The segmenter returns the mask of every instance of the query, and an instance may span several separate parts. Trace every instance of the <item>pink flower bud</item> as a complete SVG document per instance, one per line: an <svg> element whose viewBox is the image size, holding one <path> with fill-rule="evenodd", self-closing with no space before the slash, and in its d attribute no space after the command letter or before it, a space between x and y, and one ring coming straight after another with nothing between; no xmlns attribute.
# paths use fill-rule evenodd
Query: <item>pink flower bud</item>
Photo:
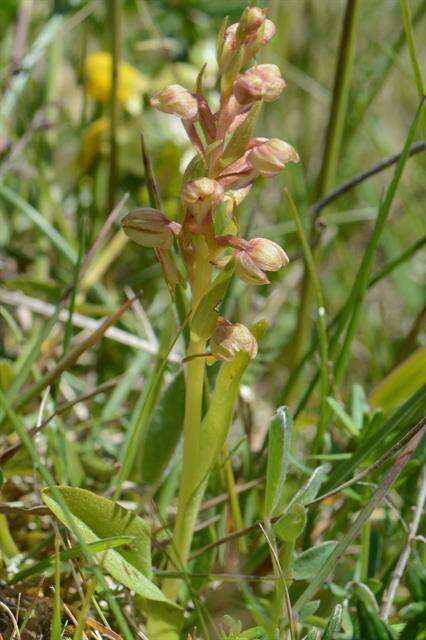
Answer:
<svg viewBox="0 0 426 640"><path fill-rule="evenodd" d="M122 223L123 230L130 239L142 246L152 248L169 247L174 234L178 234L180 230L180 224L170 221L161 211L151 208L140 208L133 211L123 218Z"/></svg>
<svg viewBox="0 0 426 640"><path fill-rule="evenodd" d="M220 317L216 328L210 341L210 345L212 353L217 359L228 361L233 359L236 354L242 351L247 353L252 360L257 356L257 342L255 338L248 328L242 324L238 323L233 324L221 317Z"/></svg>
<svg viewBox="0 0 426 640"><path fill-rule="evenodd" d="M289 258L283 249L276 243L270 240L262 238L255 238L249 241L238 240L239 246L235 254L235 272L242 280L251 284L268 284L269 280L264 272L272 272L277 271L288 264Z"/></svg>
<svg viewBox="0 0 426 640"><path fill-rule="evenodd" d="M266 45L274 36L276 32L276 28L274 23L270 20L266 19L264 24L264 28L262 40L262 44Z"/></svg>
<svg viewBox="0 0 426 640"><path fill-rule="evenodd" d="M255 37L262 27L265 21L265 11L259 8L253 6L251 7L247 7L243 12L239 23L237 36L244 42Z"/></svg>
<svg viewBox="0 0 426 640"><path fill-rule="evenodd" d="M261 175L265 177L271 177L279 174L289 162L299 163L299 156L293 147L285 141L273 138L266 141L254 147L250 152L248 156L248 160L251 166Z"/></svg>
<svg viewBox="0 0 426 640"><path fill-rule="evenodd" d="M182 193L182 199L184 203L190 206L206 203L207 202L212 205L217 204L222 201L224 193L223 188L217 181L206 177L201 177L186 183L183 188Z"/></svg>
<svg viewBox="0 0 426 640"><path fill-rule="evenodd" d="M195 120L198 114L198 103L197 98L186 89L180 85L176 84L172 84L153 96L151 100L151 106L160 111L177 116L184 120Z"/></svg>
<svg viewBox="0 0 426 640"><path fill-rule="evenodd" d="M284 89L286 84L281 75L279 68L273 64L261 64L249 69L243 74L238 77L233 86L233 92L239 104L245 106L262 99L268 102L276 100Z"/></svg>
<svg viewBox="0 0 426 640"><path fill-rule="evenodd" d="M182 190L182 200L187 209L188 216L186 218L190 228L193 233L198 233L202 231L203 224L213 212L214 207L222 201L224 196L224 190L221 184L215 180L205 177L201 177L186 183Z"/></svg>
<svg viewBox="0 0 426 640"><path fill-rule="evenodd" d="M225 31L222 44L220 49L218 63L219 67L222 71L228 67L234 57L238 46L237 35L238 23L234 23L229 26Z"/></svg>

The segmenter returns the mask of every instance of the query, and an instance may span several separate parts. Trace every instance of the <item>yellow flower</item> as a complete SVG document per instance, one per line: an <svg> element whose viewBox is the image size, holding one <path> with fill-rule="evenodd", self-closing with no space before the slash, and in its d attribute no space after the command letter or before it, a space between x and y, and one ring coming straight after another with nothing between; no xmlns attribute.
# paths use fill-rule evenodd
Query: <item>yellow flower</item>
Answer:
<svg viewBox="0 0 426 640"><path fill-rule="evenodd" d="M86 85L88 94L96 100L104 103L109 100L111 91L111 83L112 61L110 53L100 51L89 55L85 61L85 73ZM147 90L149 85L149 80L136 69L127 63L123 62L119 64L118 73L118 101L132 113L137 113L140 111L141 99L141 94Z"/></svg>
<svg viewBox="0 0 426 640"><path fill-rule="evenodd" d="M90 168L97 157L102 151L103 145L108 143L109 122L108 118L102 117L92 122L86 130L83 140L81 154L81 159L84 169L86 170Z"/></svg>

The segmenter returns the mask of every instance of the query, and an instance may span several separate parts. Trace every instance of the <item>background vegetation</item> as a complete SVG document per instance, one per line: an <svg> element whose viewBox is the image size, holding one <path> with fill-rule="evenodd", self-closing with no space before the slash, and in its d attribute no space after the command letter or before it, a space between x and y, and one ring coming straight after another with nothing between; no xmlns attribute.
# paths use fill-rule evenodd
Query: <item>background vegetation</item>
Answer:
<svg viewBox="0 0 426 640"><path fill-rule="evenodd" d="M283 138L296 148L302 160L273 181L257 183L243 205L241 224L249 236L269 237L285 248L292 261L265 289L234 281L224 303L227 318L249 324L264 318L270 323L258 356L245 375L228 448L211 478L194 547L194 564L186 577L189 595L185 631L200 637L274 637L282 624L281 637L338 638L424 638L426 591L421 515L425 499L424 440L408 462L399 452L414 449L424 432L425 394L424 276L425 114L421 108L426 2L271 0L268 14L277 24L277 34L268 47L268 62L278 63L288 84L284 97L264 110L259 127L264 135ZM147 97L174 80L191 89L204 62L209 98L217 100L215 38L225 15L236 21L247 2L236 0L95 1L5 0L0 4L1 40L0 163L0 389L2 491L0 505L0 631L4 638L58 638L65 625L65 637L143 637L144 612L138 597L93 564L90 549L52 517L39 494L50 483L83 488L116 500L151 522L154 574L165 569L166 522L173 520L179 471L183 392L180 337L169 352L177 322L154 253L127 242L118 222L129 209L148 205L152 185L142 162L140 132L144 138L167 216L178 220L182 173L190 158L189 145L178 121L150 109ZM293 418L290 453L286 442L284 507L314 473L304 505L367 469L363 479L308 508L306 526L283 544L295 546L299 561L284 578L261 528L268 432L276 408L284 404ZM307 285L302 230L311 241L328 324L329 363L321 361L315 295ZM95 552L130 543L112 515ZM371 168L374 172L320 207L318 201ZM287 187L300 213L304 229L298 229L282 187ZM320 407L320 374L330 382L328 403ZM289 582L286 612L274 593ZM111 74L116 67L116 97L111 98ZM317 445L320 430L326 434L326 452ZM331 540L311 557L299 554ZM403 555L410 555L401 577L397 575ZM142 289L143 293L123 310L122 304Z"/></svg>

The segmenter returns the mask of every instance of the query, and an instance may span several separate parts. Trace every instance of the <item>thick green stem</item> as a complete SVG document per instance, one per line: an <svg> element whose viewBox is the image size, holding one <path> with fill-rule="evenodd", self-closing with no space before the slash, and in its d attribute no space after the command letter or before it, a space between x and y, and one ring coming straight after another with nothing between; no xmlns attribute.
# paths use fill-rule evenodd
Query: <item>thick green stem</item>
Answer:
<svg viewBox="0 0 426 640"><path fill-rule="evenodd" d="M186 380L183 457L182 472L179 493L178 509L176 518L169 566L170 570L185 570L189 555L193 532L204 487L196 485L198 476L198 465L200 450L202 412L205 366L205 358L199 356L205 352L206 341L191 333L187 353L188 358ZM195 236L194 241L196 248L195 266L194 271L195 276L192 285L192 312L194 312L208 288L210 284L212 270L208 257L208 248L203 236ZM173 578L168 578L163 585L163 592L170 600L176 600L178 595L180 580Z"/></svg>
<svg viewBox="0 0 426 640"><path fill-rule="evenodd" d="M178 508L175 524L171 553L170 570L180 570L186 567L199 504L194 493L195 488L194 481L197 475L197 461L199 457L200 437L205 362L203 358L195 358L188 362L187 368L184 431L184 443L182 473L180 485ZM163 585L163 592L169 599L173 600L177 598L180 579L168 578ZM188 356L203 352L205 348L204 342L191 339L188 350Z"/></svg>

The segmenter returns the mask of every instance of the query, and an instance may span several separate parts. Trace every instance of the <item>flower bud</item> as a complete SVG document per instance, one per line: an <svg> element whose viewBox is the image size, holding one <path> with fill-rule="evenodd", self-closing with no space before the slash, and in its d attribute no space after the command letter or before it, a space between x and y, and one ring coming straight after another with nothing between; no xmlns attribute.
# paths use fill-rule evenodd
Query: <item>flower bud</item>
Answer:
<svg viewBox="0 0 426 640"><path fill-rule="evenodd" d="M276 100L284 89L286 84L281 75L279 68L273 64L261 64L247 70L244 74L240 75L234 83L233 88L233 92L239 104L245 106L262 99L268 102Z"/></svg>
<svg viewBox="0 0 426 640"><path fill-rule="evenodd" d="M262 40L262 44L266 45L274 36L276 32L276 28L274 23L270 20L266 19L264 24L264 28Z"/></svg>
<svg viewBox="0 0 426 640"><path fill-rule="evenodd" d="M235 272L242 280L251 284L268 284L269 280L264 272L272 272L277 271L288 264L289 258L283 249L276 243L270 240L262 238L255 238L249 241L244 241L240 248L236 251L235 258Z"/></svg>
<svg viewBox="0 0 426 640"><path fill-rule="evenodd" d="M161 91L155 94L151 100L151 106L160 111L177 116L184 120L195 120L198 114L198 103L197 98L186 89L180 85L176 84L172 84Z"/></svg>
<svg viewBox="0 0 426 640"><path fill-rule="evenodd" d="M220 49L218 63L220 70L224 70L228 67L235 55L238 45L237 35L238 23L234 23L229 26L225 31L223 38L223 42Z"/></svg>
<svg viewBox="0 0 426 640"><path fill-rule="evenodd" d="M265 11L257 7L252 6L246 8L243 12L239 23L237 35L240 40L244 43L256 36L262 27L265 21Z"/></svg>
<svg viewBox="0 0 426 640"><path fill-rule="evenodd" d="M271 20L265 19L265 12L257 7L248 7L243 14L237 33L237 37L243 45L244 50L243 53L242 66L247 65L251 59L255 57L261 47L269 42L275 33L275 27Z"/></svg>
<svg viewBox="0 0 426 640"><path fill-rule="evenodd" d="M152 208L140 208L133 211L123 218L122 223L123 230L130 239L142 246L156 249L170 246L172 240L173 234L177 234L180 230L180 224L171 221L161 212Z"/></svg>
<svg viewBox="0 0 426 640"><path fill-rule="evenodd" d="M191 214L200 222L202 221L212 208L223 200L224 192L222 185L215 180L205 177L201 177L186 183L182 190L182 198L183 202L188 208Z"/></svg>
<svg viewBox="0 0 426 640"><path fill-rule="evenodd" d="M277 175L290 162L298 163L299 157L293 146L284 141L274 138L268 140L254 147L250 152L248 156L248 160L251 166L261 175L265 177L271 177Z"/></svg>
<svg viewBox="0 0 426 640"><path fill-rule="evenodd" d="M249 355L250 359L254 359L257 354L257 342L255 338L248 328L242 324L238 323L233 324L221 317L220 316L218 323L210 341L210 345L212 353L217 359L228 361L233 359L236 354L241 351L245 352Z"/></svg>

